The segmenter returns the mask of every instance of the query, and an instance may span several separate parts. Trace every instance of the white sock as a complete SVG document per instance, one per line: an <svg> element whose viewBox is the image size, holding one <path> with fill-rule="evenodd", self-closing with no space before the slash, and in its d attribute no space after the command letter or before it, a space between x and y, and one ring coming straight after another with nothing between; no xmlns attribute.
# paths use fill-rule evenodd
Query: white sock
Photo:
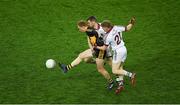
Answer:
<svg viewBox="0 0 180 105"><path fill-rule="evenodd" d="M117 82L119 86L123 86L123 76L121 75L120 77L119 75L117 79L116 77L116 82Z"/></svg>
<svg viewBox="0 0 180 105"><path fill-rule="evenodd" d="M124 71L124 75L130 77L132 76L132 73L125 70Z"/></svg>
<svg viewBox="0 0 180 105"><path fill-rule="evenodd" d="M123 81L123 76L118 76L116 79L116 81Z"/></svg>

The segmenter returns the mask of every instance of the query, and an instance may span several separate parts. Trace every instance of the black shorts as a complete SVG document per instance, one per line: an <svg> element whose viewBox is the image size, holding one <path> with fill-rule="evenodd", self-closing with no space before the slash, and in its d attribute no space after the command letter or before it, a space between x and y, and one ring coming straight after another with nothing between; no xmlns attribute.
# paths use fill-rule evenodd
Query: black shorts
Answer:
<svg viewBox="0 0 180 105"><path fill-rule="evenodd" d="M100 59L104 59L106 56L106 52L107 51L103 50L96 49L95 52L95 57Z"/></svg>

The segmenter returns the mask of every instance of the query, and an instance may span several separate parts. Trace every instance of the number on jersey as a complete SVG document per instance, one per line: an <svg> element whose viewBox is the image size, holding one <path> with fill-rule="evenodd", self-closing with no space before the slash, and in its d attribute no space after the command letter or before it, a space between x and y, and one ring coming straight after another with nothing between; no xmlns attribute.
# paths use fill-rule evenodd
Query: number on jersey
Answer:
<svg viewBox="0 0 180 105"><path fill-rule="evenodd" d="M114 40L115 40L117 45L119 45L121 42L121 38L122 40L120 33L120 32L117 33L119 34L115 36Z"/></svg>

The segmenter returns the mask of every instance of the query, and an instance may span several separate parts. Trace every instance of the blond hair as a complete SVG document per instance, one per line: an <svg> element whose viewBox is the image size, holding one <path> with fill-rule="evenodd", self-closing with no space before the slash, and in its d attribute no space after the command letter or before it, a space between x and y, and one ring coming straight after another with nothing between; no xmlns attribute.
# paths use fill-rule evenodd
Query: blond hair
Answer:
<svg viewBox="0 0 180 105"><path fill-rule="evenodd" d="M89 26L88 22L83 20L81 20L77 22L77 25L81 27L85 26Z"/></svg>

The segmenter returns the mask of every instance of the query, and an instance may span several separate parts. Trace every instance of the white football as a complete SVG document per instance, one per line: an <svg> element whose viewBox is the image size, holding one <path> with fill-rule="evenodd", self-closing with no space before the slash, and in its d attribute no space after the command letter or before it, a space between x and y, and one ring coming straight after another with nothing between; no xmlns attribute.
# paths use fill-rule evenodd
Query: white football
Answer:
<svg viewBox="0 0 180 105"><path fill-rule="evenodd" d="M46 62L46 67L50 69L55 67L56 65L56 64L55 60L51 59L48 59Z"/></svg>

